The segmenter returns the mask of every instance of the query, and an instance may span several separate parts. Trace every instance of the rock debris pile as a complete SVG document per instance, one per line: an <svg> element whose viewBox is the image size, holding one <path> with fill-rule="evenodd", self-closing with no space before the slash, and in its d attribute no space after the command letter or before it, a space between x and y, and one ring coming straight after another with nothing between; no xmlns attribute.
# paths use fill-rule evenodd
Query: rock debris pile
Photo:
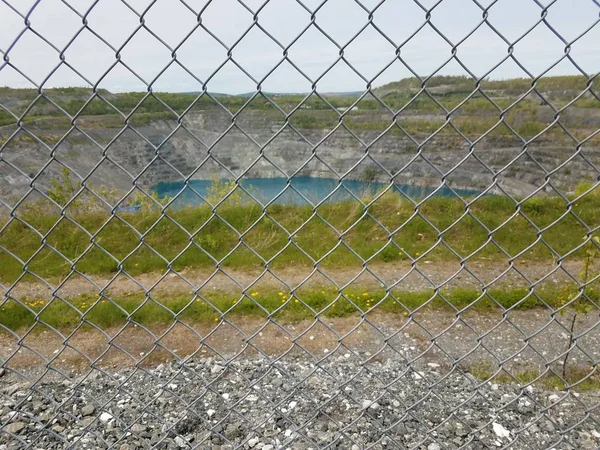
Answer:
<svg viewBox="0 0 600 450"><path fill-rule="evenodd" d="M364 362L355 355L330 356L322 362L289 356L274 362L267 359L246 359L227 362L213 358L166 364L150 369L143 368L109 371L95 369L85 375L65 378L57 375L31 378L38 381L32 385L8 372L0 381L2 387L0 449L92 449L113 448L121 450L146 449L315 449L324 448L349 449L420 449L433 450L467 448L556 449L591 449L600 446L600 428L595 410L599 396L594 393L549 392L530 387L484 383L456 370L451 372L435 364L422 367L417 371L400 361Z"/></svg>

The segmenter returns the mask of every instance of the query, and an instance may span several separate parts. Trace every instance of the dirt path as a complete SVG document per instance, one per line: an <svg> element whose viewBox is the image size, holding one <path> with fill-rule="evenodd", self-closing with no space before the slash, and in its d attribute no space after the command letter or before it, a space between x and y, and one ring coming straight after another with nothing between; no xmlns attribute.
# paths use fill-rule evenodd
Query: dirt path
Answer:
<svg viewBox="0 0 600 450"><path fill-rule="evenodd" d="M354 268L336 269L319 268L318 272L304 266L275 269L264 273L256 270L248 271L227 268L222 271L212 271L188 269L175 273L150 273L129 277L123 274L111 277L103 276L92 276L86 277L76 274L61 282L56 281L50 287L40 282L19 282L14 287L0 284L0 294L21 299L25 297L40 299L51 298L53 289L58 288L56 293L63 298L73 298L82 294L97 295L102 289L107 295L118 297L127 294L142 294L147 290L162 294L187 293L197 289L235 291L240 292L245 289L273 288L286 291L301 286L317 286L378 287L387 286L407 291L420 291L443 285L448 288L482 288L485 283L491 288L529 286L529 282L545 279L540 284L545 286L569 283L575 285L571 277L577 278L582 264L576 261L565 263L560 267L548 262L517 262L511 270L505 261L468 262L462 269L459 263L421 261L413 268L409 262L370 264L367 269Z"/></svg>
<svg viewBox="0 0 600 450"><path fill-rule="evenodd" d="M409 316L373 312L362 317L355 315L342 318L325 318L292 322L277 321L268 318L228 315L225 320L213 323L188 321L144 328L133 324L101 330L90 328L58 332L50 329L20 335L0 334L0 359L8 372L17 371L27 374L49 368L75 374L89 370L91 365L109 370L131 366L153 367L161 363L188 357L226 359L238 354L243 357L269 356L275 358L294 353L315 358L346 357L351 352L365 361L375 358L380 361L399 358L414 363L417 368L431 362L449 370L455 365L465 370L484 366L497 369L499 365L512 372L543 372L548 366L560 373L564 353L569 344L570 315L552 315L549 310L539 309L511 312L504 315L501 311L483 313L470 311L457 316L448 310L421 310ZM594 371L593 367L600 361L600 331L598 312L578 319L575 330L578 340L570 356L569 366L586 374Z"/></svg>
<svg viewBox="0 0 600 450"><path fill-rule="evenodd" d="M451 310L419 310L409 316L373 312L361 317L357 315L340 318L323 317L299 322L277 322L266 317L247 317L229 314L222 322L176 322L145 328L132 324L100 330L91 327L58 331L49 329L36 333L0 334L0 358L7 370L41 370L46 366L77 373L86 370L91 364L108 368L137 365L150 366L188 356L203 357L242 354L250 356L261 354L277 357L288 352L311 353L316 359L338 351L341 356L356 351L363 358L406 358L420 364L430 361L450 367L455 363L466 368L483 364L496 368L499 364L516 371L545 370L548 364L560 371L560 362L569 342L570 315L555 315L549 310L512 311L504 316L501 310L484 312L469 311L457 317ZM147 290L167 296L190 292L195 289L240 291L244 289L276 288L283 290L303 285L324 285L391 286L408 291L418 291L450 281L447 288L481 288L481 283L495 282L491 287L529 286L529 282L545 278L543 285L562 286L570 284L569 272L575 278L582 268L578 262L566 264L559 268L550 264L518 263L515 269L503 274L507 267L495 262L473 263L462 269L458 263L422 262L416 270L408 264L374 264L361 274L357 269L333 270L312 273L310 268L298 267L266 273L231 270L217 274L195 270L185 270L177 274L143 274L130 279L123 275L115 278L91 277L91 282L80 276L73 276L56 291L62 298L72 298L85 293L96 296L101 288L110 296L142 293ZM583 333L571 355L571 364L586 371L600 361L600 332L598 313L594 312L578 322L575 333ZM7 294L14 298L48 298L53 292L41 283L17 283Z"/></svg>

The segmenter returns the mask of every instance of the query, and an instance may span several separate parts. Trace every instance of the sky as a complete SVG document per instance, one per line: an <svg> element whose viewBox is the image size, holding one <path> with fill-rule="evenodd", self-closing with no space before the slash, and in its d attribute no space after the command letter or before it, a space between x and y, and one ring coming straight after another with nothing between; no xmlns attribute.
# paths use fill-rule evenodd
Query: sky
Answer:
<svg viewBox="0 0 600 450"><path fill-rule="evenodd" d="M258 84L266 92L307 92L315 82L319 92L361 91L416 74L470 75L452 56L452 47L456 46L456 55L474 76L500 79L545 75L594 74L600 71L600 23L600 0L477 0L487 11L489 23L481 26L483 11L474 0L368 0L288 0L112 0L0 0L0 86L35 87L97 86L114 92L145 91L196 92L206 86L209 91L232 94L256 91ZM570 55L579 68L567 59L552 67L565 53L566 43L570 44ZM509 59L494 69L507 55L512 44L514 56L524 68ZM546 22L538 23L547 4ZM429 13L431 22L422 27ZM338 61L341 51L346 61ZM25 27L26 16L31 26ZM228 60L228 53L237 64ZM316 22L311 26L311 14Z"/></svg>

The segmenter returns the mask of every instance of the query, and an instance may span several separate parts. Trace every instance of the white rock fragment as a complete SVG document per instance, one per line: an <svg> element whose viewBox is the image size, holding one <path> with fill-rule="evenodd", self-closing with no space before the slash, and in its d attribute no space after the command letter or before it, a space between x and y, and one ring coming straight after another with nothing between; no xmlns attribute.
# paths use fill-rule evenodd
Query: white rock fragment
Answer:
<svg viewBox="0 0 600 450"><path fill-rule="evenodd" d="M221 366L217 364L215 364L211 369L211 373L213 374L217 374L224 370L225 369Z"/></svg>
<svg viewBox="0 0 600 450"><path fill-rule="evenodd" d="M427 363L427 366L434 369L440 367L440 364L429 362L431 363ZM433 443L432 445L434 445Z"/></svg>
<svg viewBox="0 0 600 450"><path fill-rule="evenodd" d="M558 402L556 401L560 400L560 396L556 394L550 394L552 395L548 396L548 400L551 402Z"/></svg>
<svg viewBox="0 0 600 450"><path fill-rule="evenodd" d="M228 400L230 396L229 395L228 393L224 393L223 392L222 397L224 400Z"/></svg>
<svg viewBox="0 0 600 450"><path fill-rule="evenodd" d="M363 400L362 405L362 409L368 409L377 410L380 406L379 404L370 400Z"/></svg>
<svg viewBox="0 0 600 450"><path fill-rule="evenodd" d="M510 436L510 431L503 427L501 424L494 422L493 425L493 430L496 435L501 438L505 438Z"/></svg>
<svg viewBox="0 0 600 450"><path fill-rule="evenodd" d="M105 423L112 419L113 417L112 415L106 412L104 412L99 416L100 421Z"/></svg>
<svg viewBox="0 0 600 450"><path fill-rule="evenodd" d="M206 412L209 418L211 418L216 412L216 411L212 409L208 409Z"/></svg>
<svg viewBox="0 0 600 450"><path fill-rule="evenodd" d="M188 444L186 440L180 436L176 436L174 440L178 447L183 448L188 448Z"/></svg>
<svg viewBox="0 0 600 450"><path fill-rule="evenodd" d="M295 401L291 401L289 404L289 409L293 409L297 406L297 402Z"/></svg>

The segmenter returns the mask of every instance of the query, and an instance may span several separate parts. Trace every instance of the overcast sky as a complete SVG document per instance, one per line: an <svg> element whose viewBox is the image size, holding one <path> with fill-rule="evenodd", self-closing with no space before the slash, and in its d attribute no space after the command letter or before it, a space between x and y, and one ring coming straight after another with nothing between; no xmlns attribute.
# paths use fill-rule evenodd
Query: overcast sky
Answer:
<svg viewBox="0 0 600 450"><path fill-rule="evenodd" d="M151 81L154 91L200 91L203 85L174 63L156 81L152 81L170 64L172 51L143 28L136 33L142 14L146 26L176 52L177 60L214 92L235 93L254 91L257 84L230 61L217 71L226 59L229 46L234 60L257 80L261 80L284 58L284 50L256 26L244 36L258 10L258 23L287 50L288 58L312 80L320 78L316 86L320 92L365 90L366 82L342 61L322 77L322 73L338 59L339 49L313 25L297 39L310 22L312 15L295 0L271 0L259 10L265 0L243 0L248 9L235 0L156 0L127 0L42 0L0 0L0 50L10 62L34 82L48 87L89 85L60 61L59 53L29 30L20 36L25 21L8 6L29 17L31 28L63 52L65 60L91 82L115 92L145 90ZM410 76L410 70L397 59L387 70L379 74L395 57L396 48L370 25L348 44L368 21L369 14L353 0L329 0L316 14L316 24L341 46L345 46L344 55L351 65L375 86ZM428 25L402 45L426 20L426 12L413 0L386 0L373 14L373 23L394 43L401 46L401 57L418 75L427 76L448 61L452 47ZM544 72L564 54L565 45L544 23L540 24L514 46L514 56L534 75ZM486 24L458 46L457 56L477 76L483 76L507 55L509 46ZM454 44L460 43L482 20L482 11L473 0L442 0L431 12L431 23ZM571 42L600 19L600 7L595 0L557 0L548 10L547 21L567 42ZM489 23L512 43L539 21L543 9L534 0L498 0L489 10ZM569 53L582 70L592 75L600 70L600 28L599 24L573 44ZM311 82L285 61L261 83L267 92L304 92L310 90ZM34 87L29 81L8 65L0 66L0 86ZM488 76L496 79L528 76L515 62L507 61ZM566 59L554 68L548 75L576 74L580 72ZM440 74L467 74L455 60L440 69ZM86 17L88 27L104 38L110 47L86 29L77 35L82 26L82 18L68 8L67 4ZM118 58L115 50L124 46L119 53L122 61L142 78L142 82L120 63L102 78ZM315 10L322 0L301 0L308 9ZM381 0L360 0L367 9L375 8ZM221 43L197 25L200 11L201 22ZM431 8L437 1L420 0L424 8ZM478 0L488 6L492 0ZM538 0L547 5L550 0Z"/></svg>

